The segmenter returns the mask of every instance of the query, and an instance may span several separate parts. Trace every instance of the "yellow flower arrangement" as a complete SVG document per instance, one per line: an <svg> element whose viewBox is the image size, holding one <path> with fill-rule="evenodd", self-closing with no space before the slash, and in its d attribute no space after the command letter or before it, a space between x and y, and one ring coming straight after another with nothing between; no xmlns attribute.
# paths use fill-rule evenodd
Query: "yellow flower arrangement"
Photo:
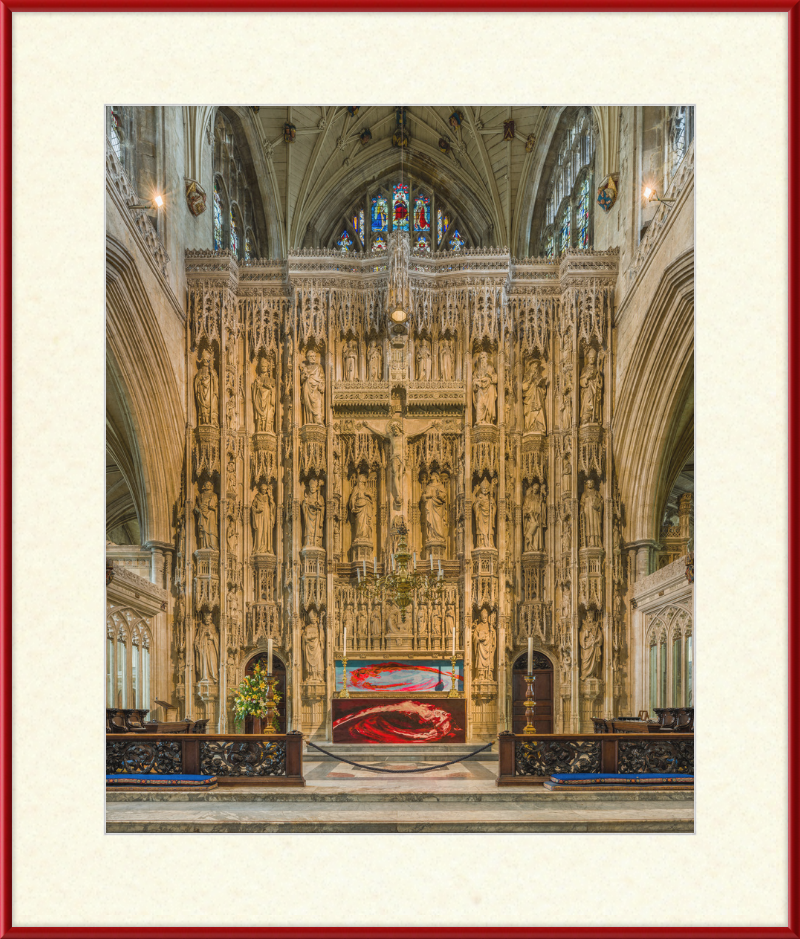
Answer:
<svg viewBox="0 0 800 939"><path fill-rule="evenodd" d="M236 721L244 721L246 716L265 717L267 713L267 700L269 696L269 682L275 683L276 679L268 678L266 667L259 662L255 667L252 675L246 676L240 685L234 699L234 716ZM277 712L272 717L273 730L278 731ZM274 692L272 698L275 705L281 699L280 695Z"/></svg>

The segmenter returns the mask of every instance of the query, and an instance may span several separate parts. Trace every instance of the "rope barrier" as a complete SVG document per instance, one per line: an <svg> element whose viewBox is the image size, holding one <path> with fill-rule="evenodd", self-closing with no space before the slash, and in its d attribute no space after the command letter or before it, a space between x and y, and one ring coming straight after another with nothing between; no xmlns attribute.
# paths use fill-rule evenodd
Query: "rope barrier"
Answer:
<svg viewBox="0 0 800 939"><path fill-rule="evenodd" d="M306 740L306 744L332 758L350 765L370 771L377 772L400 774L426 772L442 768L461 762L482 752L488 749L493 745L493 740L472 753L467 754L457 759L433 766L417 769L394 770L372 766L368 766L349 760L342 756L331 753L315 744L311 740Z"/></svg>

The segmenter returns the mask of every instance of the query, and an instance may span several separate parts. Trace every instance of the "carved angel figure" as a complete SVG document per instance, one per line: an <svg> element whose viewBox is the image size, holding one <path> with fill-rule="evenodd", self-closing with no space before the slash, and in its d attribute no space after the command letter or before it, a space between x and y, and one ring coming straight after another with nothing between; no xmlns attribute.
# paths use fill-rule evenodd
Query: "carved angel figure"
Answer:
<svg viewBox="0 0 800 939"><path fill-rule="evenodd" d="M473 375L473 397L476 423L496 423L497 375L490 362L487 351L481 351Z"/></svg>
<svg viewBox="0 0 800 939"><path fill-rule="evenodd" d="M194 380L194 390L198 423L202 425L218 426L218 381L216 373L213 367L213 356L207 348L202 354L198 363L198 371Z"/></svg>
<svg viewBox="0 0 800 939"><path fill-rule="evenodd" d="M253 554L273 553L273 534L275 514L274 509L274 501L268 484L263 480L259 485L258 492L251 505L251 520L253 531Z"/></svg>
<svg viewBox="0 0 800 939"><path fill-rule="evenodd" d="M325 379L319 353L312 349L306 354L306 360L300 367L302 410L304 424L324 424L324 409Z"/></svg>
<svg viewBox="0 0 800 939"><path fill-rule="evenodd" d="M269 364L263 357L258 360L257 373L252 386L252 394L255 429L256 433L265 432L272 432L274 428L275 404L275 391L270 374Z"/></svg>
<svg viewBox="0 0 800 939"><path fill-rule="evenodd" d="M493 487L485 477L473 490L473 511L475 522L476 548L494 548L494 534L496 514L496 502Z"/></svg>

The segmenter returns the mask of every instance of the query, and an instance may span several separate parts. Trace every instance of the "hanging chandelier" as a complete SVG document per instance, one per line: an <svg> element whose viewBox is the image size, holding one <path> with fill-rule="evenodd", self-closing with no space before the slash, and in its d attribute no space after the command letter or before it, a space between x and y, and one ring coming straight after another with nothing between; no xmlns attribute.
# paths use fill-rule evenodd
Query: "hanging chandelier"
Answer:
<svg viewBox="0 0 800 939"><path fill-rule="evenodd" d="M377 558L373 557L373 570L369 571L365 559L357 569L357 589L361 597L369 600L388 601L399 609L405 623L408 609L415 597L418 601L440 600L443 594L444 576L440 560L436 569L430 557L430 571L418 570L416 553L409 552L407 541L408 529L402 521L395 529L398 538L397 551L390 555L388 569L385 574L378 575Z"/></svg>

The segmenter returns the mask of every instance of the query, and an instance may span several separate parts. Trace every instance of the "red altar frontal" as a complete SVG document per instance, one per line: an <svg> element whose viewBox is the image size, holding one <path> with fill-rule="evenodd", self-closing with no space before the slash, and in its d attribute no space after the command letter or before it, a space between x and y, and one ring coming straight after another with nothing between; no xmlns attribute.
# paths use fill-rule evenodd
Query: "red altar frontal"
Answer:
<svg viewBox="0 0 800 939"><path fill-rule="evenodd" d="M334 698L332 702L332 738L334 743L376 743L407 744L466 743L466 723L465 702L464 698L382 697L360 697Z"/></svg>

